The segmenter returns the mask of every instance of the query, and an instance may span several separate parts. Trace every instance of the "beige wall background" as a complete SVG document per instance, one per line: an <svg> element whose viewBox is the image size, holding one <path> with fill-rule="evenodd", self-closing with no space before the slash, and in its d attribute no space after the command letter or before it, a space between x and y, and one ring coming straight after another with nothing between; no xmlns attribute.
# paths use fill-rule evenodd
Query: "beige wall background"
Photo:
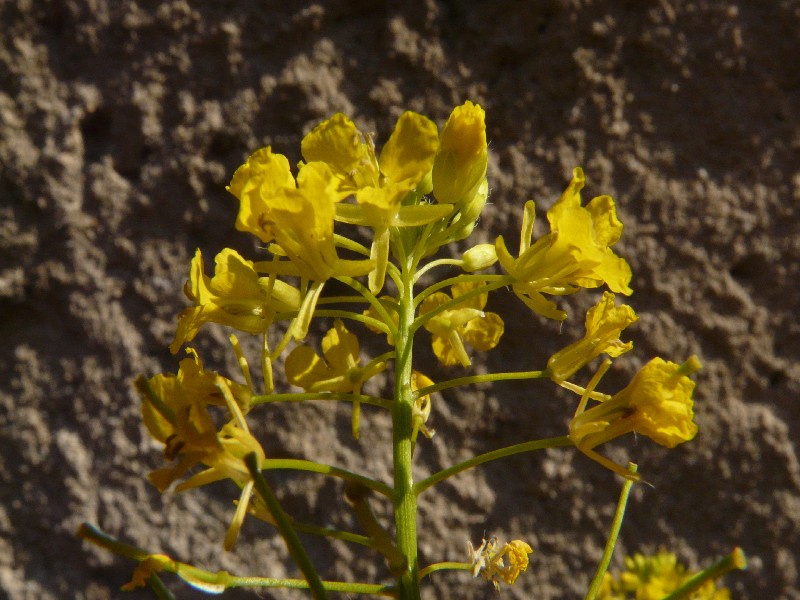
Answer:
<svg viewBox="0 0 800 600"><path fill-rule="evenodd" d="M341 110L383 142L404 108L421 112L442 123L453 106L471 98L487 110L491 198L473 239L487 241L502 233L516 245L523 201L534 198L541 213L557 199L575 165L585 167L588 197L608 192L615 198L626 231L617 249L634 267L632 305L642 318L631 335L636 348L605 381L614 391L654 354L679 362L696 352L704 362L695 397L700 434L693 443L668 452L645 439L616 441L605 451L616 461L635 460L654 488L639 486L632 495L615 565L625 553L671 548L694 569L740 545L750 557L750 571L726 578L734 598L798 598L800 531L800 363L800 120L800 6L792 0L615 2L609 1L385 2L13 0L0 3L0 561L0 594L11 599L117 598L133 566L82 543L73 535L80 522L90 521L123 540L210 568L242 574L296 575L280 540L270 528L249 520L233 554L220 548L236 492L224 484L180 495L158 495L145 476L163 460L141 425L132 377L178 369L167 349L183 299L180 290L196 247L210 257L225 245L253 255L254 241L232 229L237 205L223 188L248 153L267 143L296 162L301 137L319 121ZM422 562L463 559L465 542L487 535L527 539L535 549L531 566L505 598L581 598L602 550L621 482L573 450L518 457L462 475L422 497ZM545 384L509 383L447 392L434 399L434 437L418 456L418 476L505 444L563 434L575 400ZM310 404L264 410L254 424L271 456L309 457L390 478L388 420L376 411L366 411L362 444L349 439L349 409ZM539 368L552 352L583 334L582 313L595 297L587 294L565 303L572 315L563 328L533 317L512 295L492 300L510 325L499 349L474 359L477 372ZM337 483L318 477L275 476L283 503L298 518L354 528ZM380 561L339 543L308 544L325 578L386 578ZM427 598L493 598L492 588L463 574L436 574L426 581ZM236 374L222 329L209 329L196 344L207 365ZM436 367L423 339L418 359L434 379L459 375ZM170 579L178 598L195 598L197 593ZM305 597L286 592L263 597ZM237 590L229 598L255 597Z"/></svg>

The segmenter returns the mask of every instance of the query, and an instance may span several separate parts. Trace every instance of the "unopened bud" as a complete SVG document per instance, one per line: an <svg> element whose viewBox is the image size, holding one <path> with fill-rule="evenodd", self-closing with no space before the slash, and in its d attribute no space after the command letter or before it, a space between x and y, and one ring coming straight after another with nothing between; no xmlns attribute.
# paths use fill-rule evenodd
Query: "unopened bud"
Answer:
<svg viewBox="0 0 800 600"><path fill-rule="evenodd" d="M475 272L491 267L497 260L495 245L486 243L476 245L465 252L462 256L464 272Z"/></svg>

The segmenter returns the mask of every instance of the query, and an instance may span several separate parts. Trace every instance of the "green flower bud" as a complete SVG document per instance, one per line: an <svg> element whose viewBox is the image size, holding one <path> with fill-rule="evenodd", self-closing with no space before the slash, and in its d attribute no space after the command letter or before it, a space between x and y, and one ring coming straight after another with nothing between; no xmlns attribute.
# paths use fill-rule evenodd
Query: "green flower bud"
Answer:
<svg viewBox="0 0 800 600"><path fill-rule="evenodd" d="M494 244L485 243L476 245L465 252L462 256L464 272L474 272L486 269L494 264L497 260L496 250Z"/></svg>

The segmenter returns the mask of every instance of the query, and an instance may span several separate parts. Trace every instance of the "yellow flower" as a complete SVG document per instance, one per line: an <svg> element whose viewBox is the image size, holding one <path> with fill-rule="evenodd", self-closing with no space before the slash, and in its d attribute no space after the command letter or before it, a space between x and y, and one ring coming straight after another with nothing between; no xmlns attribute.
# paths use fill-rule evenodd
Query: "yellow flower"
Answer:
<svg viewBox="0 0 800 600"><path fill-rule="evenodd" d="M202 408L208 405L226 406L226 401L218 386L220 380L224 381L233 396L239 409L246 414L249 410L252 391L248 386L229 380L212 371L205 370L199 357L194 349L188 347L186 352L191 356L180 361L178 375L166 374L159 374L149 380L150 387L158 398L164 399L165 405L172 417L184 419L179 422L172 422L155 407L149 397L143 396L142 410L144 423L154 438L164 443L178 434L178 427L187 426L198 432L209 428L207 414Z"/></svg>
<svg viewBox="0 0 800 600"><path fill-rule="evenodd" d="M337 221L371 227L375 233L370 256L375 262L375 268L370 274L369 288L376 294L383 286L389 251L389 228L422 225L451 214L450 208L418 203L419 197L409 205L402 206L404 199L421 184L431 170L438 145L438 129L432 121L414 112L406 111L399 118L393 132L377 159L371 137L363 135L349 119L340 113L320 124L303 139L301 148L304 159L310 164L317 162L328 166L336 181L336 191L343 196L354 195L358 204L338 204L335 209Z"/></svg>
<svg viewBox="0 0 800 600"><path fill-rule="evenodd" d="M453 110L440 135L439 147L433 166L432 176L433 192L438 202L449 204L463 204L472 199L485 177L488 163L488 151L485 126L485 111L478 105L468 101L457 107Z"/></svg>
<svg viewBox="0 0 800 600"><path fill-rule="evenodd" d="M551 378L557 382L564 381L593 359L604 353L612 357L616 357L632 349L632 342L623 343L619 338L622 330L639 319L632 308L626 305L615 306L614 294L605 291L602 299L587 312L585 324L586 332L584 338L560 350L549 359L547 367Z"/></svg>
<svg viewBox="0 0 800 600"><path fill-rule="evenodd" d="M612 397L586 410L582 410L585 406L592 389L587 389L576 414L569 426L569 435L578 449L605 466L626 477L631 477L625 469L593 451L596 446L628 433L635 432L649 437L659 444L670 448L694 438L698 430L694 420L692 394L696 384L687 376L700 368L699 360L693 356L681 366L656 357L646 364L634 377L630 384Z"/></svg>
<svg viewBox="0 0 800 600"><path fill-rule="evenodd" d="M526 203L518 258L512 258L502 237L497 237L496 246L498 258L506 272L515 279L513 291L534 311L546 317L561 320L566 318L566 313L557 309L553 302L545 298L543 294L556 295L572 294L582 288L593 288L605 284L611 291L628 295L632 292L628 285L631 277L630 267L626 261L615 254L610 248L621 238L622 226L616 216L614 201L608 196L595 197L586 207L581 206L580 191L586 182L581 168L574 168L572 182L547 214L552 231L531 245L534 216L534 204L530 201Z"/></svg>
<svg viewBox="0 0 800 600"><path fill-rule="evenodd" d="M284 264L259 263L259 269L275 274L298 275L313 281L324 281L334 275L360 276L369 272L374 264L369 261L354 261L339 259L335 247L333 232L335 204L344 197L337 189L337 179L326 164L318 162L301 167L295 182L285 156L274 154L268 146L252 154L246 163L237 169L227 189L241 201L236 228L254 234L265 243L276 241L280 253L291 259L291 267Z"/></svg>
<svg viewBox="0 0 800 600"><path fill-rule="evenodd" d="M210 405L227 407L234 417L242 417L248 411L252 392L247 386L229 380L212 371L207 371L193 349L186 349L191 357L181 361L177 376L169 374L159 374L147 381L154 397L143 393L142 404L143 422L155 439L165 444L164 456L170 460L180 456L177 466L159 470L151 474L151 479L161 492L179 478L193 465L199 463L219 462L223 457L217 456L226 451L219 437L215 421L208 409Z"/></svg>
<svg viewBox="0 0 800 600"><path fill-rule="evenodd" d="M465 300L453 308L443 311L425 323L425 327L432 335L432 345L434 353L443 365L450 366L460 363L463 367L469 366L471 362L464 347L464 341L481 351L489 351L497 345L504 331L504 324L500 316L495 313L482 311L488 300L488 294L482 294ZM479 282L458 283L452 286L452 298L444 292L436 292L425 298L420 307L420 314L425 314L452 300L461 296L480 286Z"/></svg>
<svg viewBox="0 0 800 600"><path fill-rule="evenodd" d="M473 576L476 577L480 574L486 581L492 583L497 591L500 591L500 581L512 586L521 572L526 571L529 563L528 555L534 551L527 543L518 539L507 543L498 549L498 543L496 537L488 541L484 539L478 549L474 550L471 542L467 542L468 553L472 567ZM507 555L509 564L505 566L504 559Z"/></svg>
<svg viewBox="0 0 800 600"><path fill-rule="evenodd" d="M285 373L289 382L310 392L335 392L360 394L361 386L366 380L383 371L387 366L385 362L372 362L363 367L360 365L359 346L357 337L348 331L340 319L335 319L333 328L328 331L321 342L324 359L320 358L311 347L304 345L294 348L285 360ZM353 400L352 433L355 439L360 438L360 401Z"/></svg>
<svg viewBox="0 0 800 600"><path fill-rule="evenodd" d="M426 117L407 110L399 118L394 130L377 159L371 137L363 135L349 119L340 113L320 124L303 139L301 149L304 158L308 163L321 162L328 166L336 179L338 192L345 196L352 194L365 210L358 224L367 224L378 229L400 224L393 221L399 211L402 200L410 191L414 190L431 170L438 145L438 127Z"/></svg>
<svg viewBox="0 0 800 600"><path fill-rule="evenodd" d="M178 461L176 465L156 470L150 474L150 480L162 492L196 465L203 464L208 468L191 476L174 488L178 492L224 479L232 479L242 490L235 514L225 538L224 546L227 551L233 547L245 515L253 488L253 480L243 458L253 452L261 465L265 459L264 451L257 439L250 434L241 405L249 406L249 391L221 376L203 370L199 359L194 353L194 360L183 361L178 376L160 375L151 378L143 390L143 421L153 437L165 444L165 458ZM232 419L218 430L216 423L208 409L211 404L224 404ZM208 387L209 377L213 377L216 391L212 392Z"/></svg>
<svg viewBox="0 0 800 600"><path fill-rule="evenodd" d="M321 343L324 359L319 357L310 346L300 345L293 349L287 357L285 363L285 373L289 382L310 392L350 392L360 387L363 382L386 368L386 363L381 362L365 369L360 366L359 345L358 338L348 331L340 319L335 319L333 328L327 332Z"/></svg>
<svg viewBox="0 0 800 600"><path fill-rule="evenodd" d="M678 562L675 554L661 549L655 556L645 556L638 553L625 559L625 569L616 579L607 572L597 600L660 600L673 592L695 575ZM709 580L688 596L689 600L729 600L729 589L722 587L718 587L714 582Z"/></svg>
<svg viewBox="0 0 800 600"><path fill-rule="evenodd" d="M255 334L266 331L276 312L298 310L300 303L300 292L285 282L259 277L252 262L243 259L236 251L226 248L216 256L215 276L211 278L205 275L202 254L198 249L191 263L190 278L184 289L187 296L195 305L180 312L176 335L169 349L175 355L182 344L193 339L203 324L211 322L229 326L242 331Z"/></svg>

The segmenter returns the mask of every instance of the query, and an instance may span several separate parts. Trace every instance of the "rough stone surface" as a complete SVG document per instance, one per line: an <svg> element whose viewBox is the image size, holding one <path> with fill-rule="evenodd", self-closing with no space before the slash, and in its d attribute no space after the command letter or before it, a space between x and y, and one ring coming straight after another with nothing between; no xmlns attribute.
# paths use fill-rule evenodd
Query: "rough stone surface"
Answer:
<svg viewBox="0 0 800 600"><path fill-rule="evenodd" d="M344 111L383 141L403 109L419 111L442 123L453 106L471 98L487 109L492 197L474 237L489 242L501 233L516 244L523 201L535 198L540 218L562 190L576 164L587 170L588 195L614 196L626 230L618 248L634 268L632 305L642 317L634 332L635 350L616 364L605 385L619 387L653 354L679 361L696 352L706 365L699 375L696 407L700 433L694 442L668 452L645 439L613 442L604 452L619 462L634 460L654 487L639 486L633 494L617 555L668 547L696 569L740 544L750 557L750 571L726 578L735 598L799 599L800 477L796 443L800 436L800 70L800 6L793 0L732 3L719 0L484 2L390 2L7 0L0 2L0 497L0 595L13 599L118 598L133 566L75 539L77 525L88 520L123 540L210 568L242 574L297 575L272 529L250 519L233 553L220 549L235 493L230 484L161 497L145 478L163 459L143 428L131 379L138 373L174 372L178 362L168 352L189 261L197 247L209 257L226 245L254 255L254 240L232 229L237 205L223 187L249 152L268 143L297 162L301 135L335 111ZM506 598L580 598L601 554L620 481L575 451L556 450L510 459L460 476L421 497L421 562L463 559L465 542L487 535L527 539L536 550L531 566ZM548 384L511 383L446 392L434 400L433 442L421 441L417 477L504 444L563 433L576 399ZM363 440L349 438L349 408L313 404L269 408L254 418L268 455L316 458L391 480L388 418L366 408ZM512 323L499 349L474 359L477 372L540 368L552 352L582 334L582 312L596 296L588 293L565 303L572 316L563 327L532 317L513 296L498 294L491 307ZM319 477L281 476L274 479L286 508L296 517L356 530L336 482ZM386 580L385 567L357 547L307 540L325 578ZM425 598L494 598L494 590L464 573L436 574L425 581ZM196 344L207 365L236 373L223 330L211 327ZM418 362L435 379L463 374L435 367L424 347ZM199 593L168 578L179 598L199 598ZM262 597L301 598L301 593L271 592ZM231 591L225 597L250 598L253 592Z"/></svg>

